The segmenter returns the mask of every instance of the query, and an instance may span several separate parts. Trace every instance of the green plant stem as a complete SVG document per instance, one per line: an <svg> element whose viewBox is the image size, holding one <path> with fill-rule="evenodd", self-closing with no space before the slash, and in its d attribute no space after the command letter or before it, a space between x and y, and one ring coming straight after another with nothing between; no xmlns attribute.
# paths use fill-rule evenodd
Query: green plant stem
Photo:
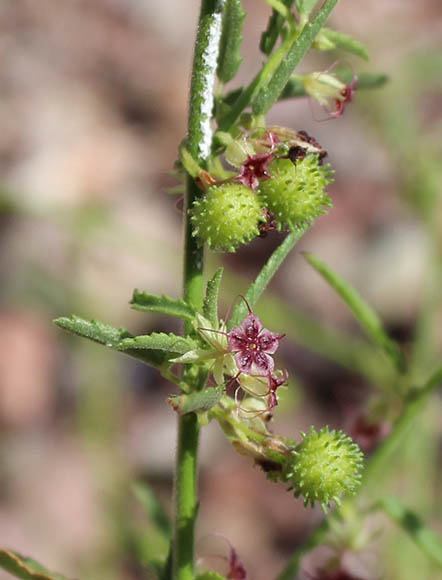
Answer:
<svg viewBox="0 0 442 580"><path fill-rule="evenodd" d="M294 246L309 228L311 224L307 223L300 226L289 233L281 244L277 247L261 270L254 282L250 286L245 296L248 303L251 308L255 305L274 275ZM247 315L247 306L242 302L238 302L234 308L227 327L231 328L242 320Z"/></svg>
<svg viewBox="0 0 442 580"><path fill-rule="evenodd" d="M178 441L176 463L175 498L175 522L174 539L173 578L179 580L191 580L194 576L194 528L197 508L196 495L196 473L198 442L198 426L196 414L191 413L179 416L178 427Z"/></svg>
<svg viewBox="0 0 442 580"><path fill-rule="evenodd" d="M252 103L253 113L258 114L265 114L278 99L296 66L305 54L338 0L325 0L325 1L312 22L308 23L306 18L301 19L300 25L291 28L286 38L276 50L271 54L266 62L247 88L243 90L229 112L219 122L219 130L228 132L237 120L246 107Z"/></svg>
<svg viewBox="0 0 442 580"><path fill-rule="evenodd" d="M195 46L190 94L187 146L191 155L204 165L209 157L212 139L211 120L214 90L221 32L222 16L225 0L202 0ZM173 580L192 580L194 576L194 528L197 509L196 490L196 474L199 428L196 414L190 413L178 417L178 437L175 480L175 521L173 545ZM200 193L193 180L188 178L185 202L184 249L184 299L197 310L201 310L203 294L203 250L197 243L192 234L188 210ZM187 374L183 376L190 389L195 388L195 381ZM191 332L190 324L185 322L185 331Z"/></svg>
<svg viewBox="0 0 442 580"><path fill-rule="evenodd" d="M266 86L275 71L288 50L298 37L301 31L298 29L294 29L285 41L281 44L279 48L271 54L265 64L252 81L248 87L244 89L228 114L220 120L218 130L228 132L247 106L248 107L252 100L263 86Z"/></svg>

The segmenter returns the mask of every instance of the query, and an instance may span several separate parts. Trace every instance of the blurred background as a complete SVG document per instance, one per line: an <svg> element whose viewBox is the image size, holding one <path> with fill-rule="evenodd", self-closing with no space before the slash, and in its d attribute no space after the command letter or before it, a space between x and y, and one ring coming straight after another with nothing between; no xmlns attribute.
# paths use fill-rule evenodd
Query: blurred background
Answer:
<svg viewBox="0 0 442 580"><path fill-rule="evenodd" d="M165 317L134 312L128 306L133 288L180 297L181 289L182 218L166 189L176 184L169 175L186 129L187 97L198 1L162 0L4 0L0 6L0 432L0 546L22 552L71 577L94 580L132 580L151 577L141 562L166 551L166 540L146 517L130 486L133 480L144 480L158 495L166 513L170 512L176 417L166 401L171 388L155 371L129 358L62 332L51 319L73 313L142 334L153 330L178 331L180 327ZM388 412L374 431L360 425L366 411L387 398L391 383L371 350L366 357L360 331L348 310L301 258L300 250L311 250L358 288L381 315L389 331L414 358L417 384L440 360L442 341L442 191L442 6L439 0L340 0L329 24L367 44L371 63L345 57L358 70L388 73L391 82L380 90L359 92L340 120L316 123L306 98L279 103L269 115L269 123L305 130L320 141L337 173L331 192L335 209L317 221L284 265L256 312L271 329L288 332L280 350L280 363L290 370L291 382L276 413L274 431L295 437L311 424L345 429L369 451L388 429ZM223 533L237 549L253 580L273 578L287 557L321 519L321 511L306 509L280 486L270 483L249 461L235 454L214 423L202 433L198 557L227 553L225 544L209 534ZM441 533L441 402L437 395L405 443L389 478L379 484L397 493ZM359 554L349 554L349 569L361 578L436 579L441 577L406 536L381 517L372 523L370 545ZM238 293L243 292L282 237L274 233L231 256L208 255L208 276L222 263L226 268L222 297L225 313ZM250 80L261 64L258 42L271 10L263 1L243 0L246 13L241 69L231 88ZM314 53L302 63L301 71L323 70L336 60L336 54ZM327 329L347 337L339 350ZM360 345L358 356L350 356L344 345ZM316 564L311 558L303 566L305 579Z"/></svg>

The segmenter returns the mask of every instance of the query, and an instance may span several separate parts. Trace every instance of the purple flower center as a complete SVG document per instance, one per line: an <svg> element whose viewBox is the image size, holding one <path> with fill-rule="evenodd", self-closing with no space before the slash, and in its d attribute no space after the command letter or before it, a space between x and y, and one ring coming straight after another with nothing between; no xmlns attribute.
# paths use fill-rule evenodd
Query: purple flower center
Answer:
<svg viewBox="0 0 442 580"><path fill-rule="evenodd" d="M247 157L246 161L241 166L240 172L236 178L241 184L254 190L258 187L260 179L267 179L271 177L268 166L274 155L270 152Z"/></svg>

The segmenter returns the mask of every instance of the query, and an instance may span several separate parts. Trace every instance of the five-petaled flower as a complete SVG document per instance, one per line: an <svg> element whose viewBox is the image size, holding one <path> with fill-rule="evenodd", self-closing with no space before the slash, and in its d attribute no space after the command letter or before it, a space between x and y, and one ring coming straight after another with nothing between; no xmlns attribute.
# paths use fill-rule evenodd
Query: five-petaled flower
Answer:
<svg viewBox="0 0 442 580"><path fill-rule="evenodd" d="M233 354L239 373L261 376L270 376L274 368L274 361L271 355L275 353L278 347L282 335L278 335L264 328L259 318L250 311L239 326L234 326L227 335L227 339L229 350Z"/></svg>

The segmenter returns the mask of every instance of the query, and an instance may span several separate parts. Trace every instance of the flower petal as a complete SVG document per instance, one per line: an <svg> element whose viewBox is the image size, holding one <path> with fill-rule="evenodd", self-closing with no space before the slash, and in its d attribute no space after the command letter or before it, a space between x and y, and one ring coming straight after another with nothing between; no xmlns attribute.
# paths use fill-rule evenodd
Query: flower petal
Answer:
<svg viewBox="0 0 442 580"><path fill-rule="evenodd" d="M240 328L245 338L250 339L254 339L259 334L263 327L262 323L258 317L251 313L246 316L240 324Z"/></svg>
<svg viewBox="0 0 442 580"><path fill-rule="evenodd" d="M240 327L236 326L231 329L231 330L228 334L228 346L230 351L233 352L243 351L243 350L247 349L247 339L244 333Z"/></svg>
<svg viewBox="0 0 442 580"><path fill-rule="evenodd" d="M251 372L252 368L252 364L253 360L252 353L246 351L244 352L237 352L234 356L234 358L238 368L238 371L247 374L254 374ZM257 374L259 373L254 373Z"/></svg>
<svg viewBox="0 0 442 580"><path fill-rule="evenodd" d="M278 348L280 339L278 335L264 328L257 339L258 344L261 348L261 350L269 354L274 354Z"/></svg>
<svg viewBox="0 0 442 580"><path fill-rule="evenodd" d="M273 370L274 366L274 362L273 358L269 355L263 352L255 353L251 367L251 371L253 371L248 374L255 374L261 376L265 376L269 374Z"/></svg>

